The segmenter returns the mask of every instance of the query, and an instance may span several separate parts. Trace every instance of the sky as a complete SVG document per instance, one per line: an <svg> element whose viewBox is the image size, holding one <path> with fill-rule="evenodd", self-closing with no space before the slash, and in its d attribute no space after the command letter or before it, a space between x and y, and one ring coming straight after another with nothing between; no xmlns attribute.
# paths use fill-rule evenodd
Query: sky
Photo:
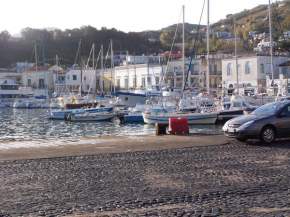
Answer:
<svg viewBox="0 0 290 217"><path fill-rule="evenodd" d="M102 27L113 28L126 32L139 32L147 30L158 30L182 21L181 9L184 4L185 8L185 22L194 24L198 24L204 0L110 0L19 0L0 0L1 10L0 31L8 30L11 35L21 32L21 29L28 27L39 29L46 27L55 27L63 30L68 29L79 28L82 26L90 25L98 29ZM268 4L269 0L210 0L210 24L225 18L227 14L232 14L264 4ZM201 24L207 25L207 0L206 1L205 7Z"/></svg>

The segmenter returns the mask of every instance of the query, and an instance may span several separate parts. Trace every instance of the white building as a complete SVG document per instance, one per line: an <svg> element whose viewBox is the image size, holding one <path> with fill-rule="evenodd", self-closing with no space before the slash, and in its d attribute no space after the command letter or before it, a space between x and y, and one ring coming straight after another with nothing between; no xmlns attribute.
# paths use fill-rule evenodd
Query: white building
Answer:
<svg viewBox="0 0 290 217"><path fill-rule="evenodd" d="M96 71L91 68L87 69L83 69L83 70L78 69L74 69L55 71L53 75L54 87L54 92L62 93L65 92L70 92L79 93L80 91L83 93L96 93L98 87L98 89L100 89L99 84L99 71Z"/></svg>
<svg viewBox="0 0 290 217"><path fill-rule="evenodd" d="M16 62L16 67L15 67L17 71L18 72L20 73L24 71L25 69L30 68L35 66L35 63L21 62Z"/></svg>
<svg viewBox="0 0 290 217"><path fill-rule="evenodd" d="M114 68L115 74L115 85L117 90L124 89L124 90L136 88L145 88L151 85L159 85L159 83L161 79L162 68L160 64L149 64L149 68L147 64L139 64L135 66L133 65L118 67Z"/></svg>
<svg viewBox="0 0 290 217"><path fill-rule="evenodd" d="M254 48L255 53L256 52L269 51L270 49L270 42L268 41L266 42L262 42L258 43L256 48ZM274 41L272 41L272 47L277 47L277 43Z"/></svg>
<svg viewBox="0 0 290 217"><path fill-rule="evenodd" d="M254 37L255 34L257 34L257 31L249 31L248 35L251 37Z"/></svg>
<svg viewBox="0 0 290 217"><path fill-rule="evenodd" d="M151 63L159 63L159 64L164 61L165 61L165 58L161 56L152 56L154 55L148 56L143 55L141 56L133 56L129 55L125 58L127 59L123 61L123 65L132 64L142 64L150 62Z"/></svg>
<svg viewBox="0 0 290 217"><path fill-rule="evenodd" d="M228 32L215 32L215 33L218 39L219 38L231 38L233 36L232 33Z"/></svg>
<svg viewBox="0 0 290 217"><path fill-rule="evenodd" d="M283 32L283 37L287 39L289 39L290 37L290 31L286 31L288 32Z"/></svg>
<svg viewBox="0 0 290 217"><path fill-rule="evenodd" d="M237 63L238 75L238 79L239 87L242 88L240 92L245 91L245 93L250 91L255 93L260 92L256 89L259 88L261 91L261 88L265 89L268 88L266 84L266 77L268 76L272 77L271 70L271 56L250 56L248 57L239 57ZM222 59L222 87L232 91L237 87L237 78L236 61L234 57L230 57L228 58ZM279 79L279 64L285 62L285 57L279 56L273 58L274 77Z"/></svg>
<svg viewBox="0 0 290 217"><path fill-rule="evenodd" d="M22 85L24 86L33 88L35 92L35 95L46 95L46 94L50 95L53 93L54 89L53 75L54 71L61 70L62 70L62 68L58 66L54 65L55 66L50 65L45 67L41 66L28 68L22 73Z"/></svg>

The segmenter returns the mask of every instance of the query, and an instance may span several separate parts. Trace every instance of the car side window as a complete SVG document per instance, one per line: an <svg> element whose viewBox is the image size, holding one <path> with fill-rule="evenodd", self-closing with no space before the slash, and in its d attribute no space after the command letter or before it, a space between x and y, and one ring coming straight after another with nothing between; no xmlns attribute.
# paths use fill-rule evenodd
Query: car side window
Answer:
<svg viewBox="0 0 290 217"><path fill-rule="evenodd" d="M290 116L290 105L288 106L282 110L282 113L286 114L289 118Z"/></svg>

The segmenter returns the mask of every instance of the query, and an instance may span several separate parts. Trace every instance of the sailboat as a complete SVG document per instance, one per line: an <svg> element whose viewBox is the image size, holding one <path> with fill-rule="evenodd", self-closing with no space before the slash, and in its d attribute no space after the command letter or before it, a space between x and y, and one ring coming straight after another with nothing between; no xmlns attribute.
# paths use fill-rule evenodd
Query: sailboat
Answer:
<svg viewBox="0 0 290 217"><path fill-rule="evenodd" d="M187 118L188 120L188 124L214 124L216 121L218 112L208 112L209 110L208 109L200 111L199 114L196 109L196 112L182 112L178 111L172 112L168 112L165 109L157 112L154 112L154 110L145 112L142 113L143 117L145 123L152 124L158 123L159 124L168 124L170 118ZM184 93L188 78L195 48L195 43L191 53L190 60L188 71L186 76L186 80L184 77L183 92L182 97ZM209 75L207 78L207 82L208 94L209 92ZM196 40L198 35L200 24L197 31ZM209 43L209 37L207 37L207 43ZM207 58L209 58L209 50L208 48L208 53ZM208 29L209 27L209 21L208 23ZM183 38L183 44L184 42L184 36ZM206 64L209 64L208 60ZM183 13L184 11L184 6L183 8ZM209 30L207 33L209 34ZM209 71L209 67L208 65L208 69ZM184 24L184 19L183 22ZM183 59L184 61L184 56Z"/></svg>
<svg viewBox="0 0 290 217"><path fill-rule="evenodd" d="M26 108L49 108L50 106L48 101L47 100L47 96L35 96L34 100L26 103ZM44 78L44 82L45 94L46 92L46 88L47 88L45 84L45 66L44 48L44 40L42 40L43 46L43 64ZM36 73L38 73L37 57L37 53L36 44L35 46L35 51L36 69ZM38 84L37 86L37 91L38 89ZM46 93L45 95L47 95Z"/></svg>

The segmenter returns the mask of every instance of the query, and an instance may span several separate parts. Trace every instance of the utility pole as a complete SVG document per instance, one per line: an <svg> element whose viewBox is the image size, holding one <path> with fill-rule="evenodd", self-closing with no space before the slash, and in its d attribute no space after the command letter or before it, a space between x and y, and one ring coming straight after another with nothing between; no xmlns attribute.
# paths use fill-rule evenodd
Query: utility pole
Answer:
<svg viewBox="0 0 290 217"><path fill-rule="evenodd" d="M237 95L239 95L239 86L238 71L238 64L237 49L237 44L236 29L236 21L234 17L234 27L235 43L235 57L236 65L235 63L236 67L236 73L237 79L236 77L237 81Z"/></svg>

